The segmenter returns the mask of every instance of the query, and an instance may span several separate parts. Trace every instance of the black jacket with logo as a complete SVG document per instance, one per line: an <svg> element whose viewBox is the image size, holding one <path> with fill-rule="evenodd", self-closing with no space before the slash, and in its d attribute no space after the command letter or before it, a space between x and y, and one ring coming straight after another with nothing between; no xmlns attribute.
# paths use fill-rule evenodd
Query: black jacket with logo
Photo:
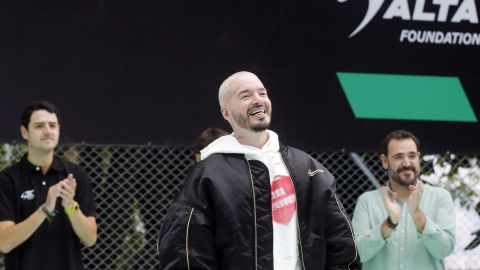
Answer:
<svg viewBox="0 0 480 270"><path fill-rule="evenodd" d="M273 247L272 204L268 169L263 163L253 160L247 161L243 154L212 154L193 169L184 186L167 213L160 231L158 249L161 270L188 269L254 270L273 269ZM360 269L360 262L353 236L351 225L337 196L334 177L318 162L302 151L291 147L281 146L280 152L294 184L297 203L297 211L299 231L299 249L302 266L306 270L335 269Z"/></svg>

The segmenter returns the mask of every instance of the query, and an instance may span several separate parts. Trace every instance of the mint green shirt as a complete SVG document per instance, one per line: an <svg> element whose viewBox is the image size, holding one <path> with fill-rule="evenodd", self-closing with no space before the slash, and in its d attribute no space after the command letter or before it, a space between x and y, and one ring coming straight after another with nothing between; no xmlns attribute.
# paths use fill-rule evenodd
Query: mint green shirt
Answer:
<svg viewBox="0 0 480 270"><path fill-rule="evenodd" d="M428 185L424 185L424 189L420 203L420 209L426 214L426 224L422 233L417 232L416 227L409 212L406 203L401 204L401 214L398 226L387 239L382 239L381 226L387 217L380 189L367 192L361 195L357 202L352 221L357 246L364 270L435 270L444 269L444 260L455 248L455 215L453 202L449 192L441 188Z"/></svg>

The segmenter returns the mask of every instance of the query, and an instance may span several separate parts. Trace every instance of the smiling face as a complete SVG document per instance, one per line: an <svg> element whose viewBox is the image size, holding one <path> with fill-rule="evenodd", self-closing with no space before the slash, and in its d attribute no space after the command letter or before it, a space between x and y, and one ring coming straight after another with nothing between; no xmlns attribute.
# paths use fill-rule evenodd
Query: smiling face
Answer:
<svg viewBox="0 0 480 270"><path fill-rule="evenodd" d="M381 156L382 165L388 172L391 181L393 181L400 186L406 187L409 185L415 185L419 175L420 167L420 161L419 160L420 154L417 149L417 146L411 138L399 140L393 139L388 143L388 151L386 157L383 153Z"/></svg>
<svg viewBox="0 0 480 270"><path fill-rule="evenodd" d="M27 140L29 153L32 151L37 152L50 152L54 150L58 143L59 138L60 130L57 117L55 113L51 113L45 110L37 110L32 113L28 124L28 128L21 126L21 133L23 138Z"/></svg>
<svg viewBox="0 0 480 270"><path fill-rule="evenodd" d="M222 115L230 124L235 133L250 132L261 132L266 130L270 126L272 107L271 102L268 97L266 89L256 75L248 72L239 72L228 78L222 85L219 92L219 99L220 99Z"/></svg>

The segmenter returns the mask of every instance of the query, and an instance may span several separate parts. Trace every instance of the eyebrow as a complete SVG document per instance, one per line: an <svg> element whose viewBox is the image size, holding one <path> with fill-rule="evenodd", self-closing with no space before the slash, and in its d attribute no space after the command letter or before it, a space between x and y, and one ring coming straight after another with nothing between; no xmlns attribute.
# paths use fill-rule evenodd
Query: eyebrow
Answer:
<svg viewBox="0 0 480 270"><path fill-rule="evenodd" d="M417 154L419 153L414 151L410 151L405 153L404 152L396 153L391 155L395 157L396 156L406 155L413 154Z"/></svg>
<svg viewBox="0 0 480 270"><path fill-rule="evenodd" d="M264 87L260 87L258 88L251 90L253 89L244 89L239 91L237 95L240 95L246 92L255 91L266 91L268 90Z"/></svg>
<svg viewBox="0 0 480 270"><path fill-rule="evenodd" d="M245 89L240 91L236 94L239 96L243 94L252 91L248 89Z"/></svg>
<svg viewBox="0 0 480 270"><path fill-rule="evenodd" d="M58 124L58 122L56 121L40 121L38 122L33 122L34 125L38 124L42 124L46 123L51 124L53 123Z"/></svg>

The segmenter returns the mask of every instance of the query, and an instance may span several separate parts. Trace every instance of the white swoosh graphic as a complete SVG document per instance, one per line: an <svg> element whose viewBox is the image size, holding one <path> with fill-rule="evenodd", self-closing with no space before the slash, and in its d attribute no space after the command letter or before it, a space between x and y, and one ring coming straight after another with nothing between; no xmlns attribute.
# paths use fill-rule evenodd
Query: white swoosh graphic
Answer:
<svg viewBox="0 0 480 270"><path fill-rule="evenodd" d="M362 21L358 26L349 36L349 38L353 37L355 35L359 32L373 19L380 8L383 4L385 0L369 0L368 4L368 8L365 16ZM336 0L341 3L348 1L349 0Z"/></svg>
<svg viewBox="0 0 480 270"><path fill-rule="evenodd" d="M308 175L311 176L313 176L319 172L323 172L322 173L326 171L319 169L314 170L316 171L311 171L311 169L308 170Z"/></svg>

